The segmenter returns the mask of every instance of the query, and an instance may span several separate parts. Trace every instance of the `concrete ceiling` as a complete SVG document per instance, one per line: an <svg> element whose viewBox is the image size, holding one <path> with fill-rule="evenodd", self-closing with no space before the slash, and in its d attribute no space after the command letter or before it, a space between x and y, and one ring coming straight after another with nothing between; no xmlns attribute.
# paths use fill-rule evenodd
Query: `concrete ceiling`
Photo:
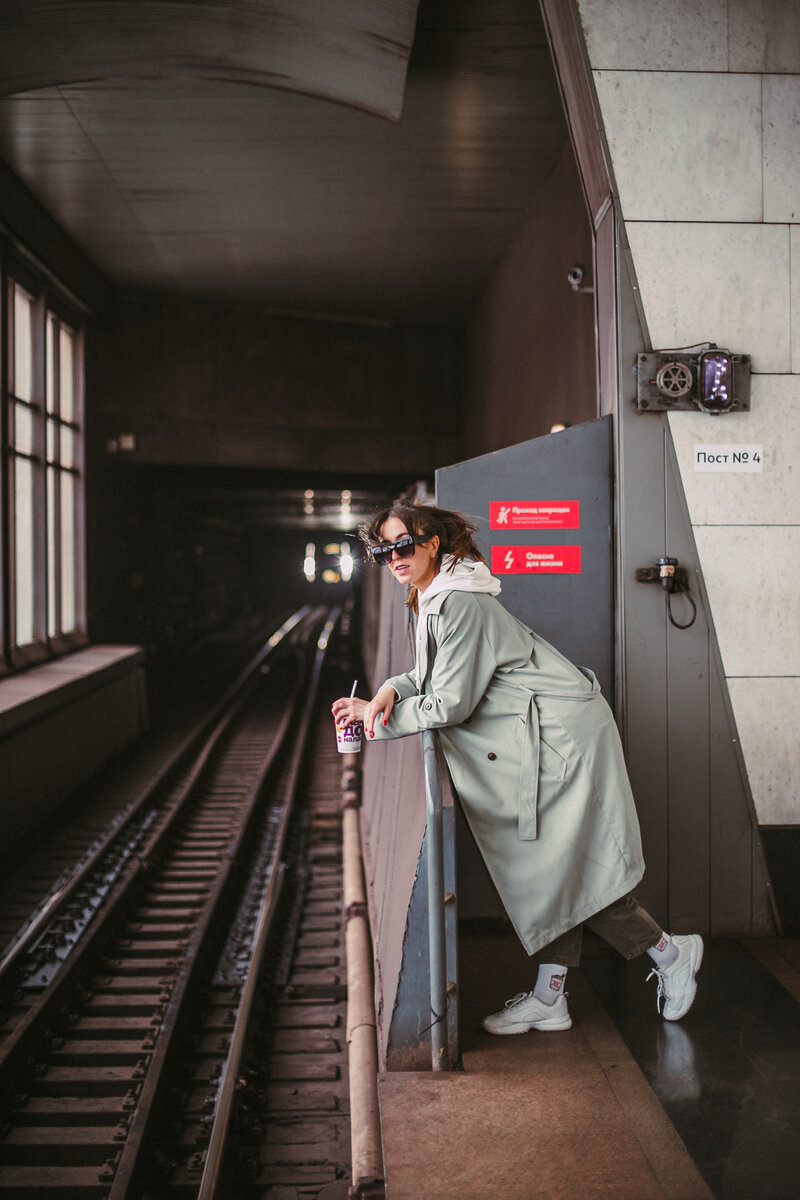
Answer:
<svg viewBox="0 0 800 1200"><path fill-rule="evenodd" d="M372 321L461 322L473 308L567 136L538 6L533 0L419 0L371 0L92 0L5 0L0 7L0 155L64 229L116 286L259 304L277 311Z"/></svg>

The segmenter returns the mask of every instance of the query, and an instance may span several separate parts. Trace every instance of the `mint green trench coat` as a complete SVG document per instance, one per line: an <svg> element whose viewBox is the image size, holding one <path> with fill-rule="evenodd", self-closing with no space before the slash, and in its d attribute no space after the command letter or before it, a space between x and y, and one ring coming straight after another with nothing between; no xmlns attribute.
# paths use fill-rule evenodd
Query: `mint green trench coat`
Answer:
<svg viewBox="0 0 800 1200"><path fill-rule="evenodd" d="M644 872L638 821L616 724L592 672L577 667L510 614L492 595L466 591L446 591L433 598L418 639L418 670L388 679L399 695L386 726L376 721L375 740L403 737L429 729L437 732L455 789L502 902L529 955L632 890Z"/></svg>

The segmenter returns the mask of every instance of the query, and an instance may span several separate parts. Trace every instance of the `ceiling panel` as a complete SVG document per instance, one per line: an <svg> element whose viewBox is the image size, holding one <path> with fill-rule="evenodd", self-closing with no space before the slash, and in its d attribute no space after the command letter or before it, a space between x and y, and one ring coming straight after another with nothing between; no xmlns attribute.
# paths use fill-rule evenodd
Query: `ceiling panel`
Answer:
<svg viewBox="0 0 800 1200"><path fill-rule="evenodd" d="M236 81L258 87L270 86L320 96L396 119L400 114L408 56L414 33L417 0L286 0L113 0L4 0L0 8L0 45L4 46L0 74L0 93L11 94L52 85L124 76L146 81L179 76Z"/></svg>
<svg viewBox="0 0 800 1200"><path fill-rule="evenodd" d="M97 265L120 287L158 289L265 304L276 310L314 312L367 320L462 321L473 307L565 141L566 130L537 4L526 0L422 0L409 66L402 117L397 122L296 92L197 75L112 76L0 99L0 154ZM351 15L363 18L364 3L353 3ZM336 13L343 20L347 0L337 0Z"/></svg>

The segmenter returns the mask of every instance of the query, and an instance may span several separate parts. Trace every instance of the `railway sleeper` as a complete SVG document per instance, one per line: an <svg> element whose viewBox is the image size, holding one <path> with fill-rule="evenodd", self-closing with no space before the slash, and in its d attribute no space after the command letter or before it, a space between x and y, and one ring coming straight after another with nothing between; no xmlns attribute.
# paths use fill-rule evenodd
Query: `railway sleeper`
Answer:
<svg viewBox="0 0 800 1200"><path fill-rule="evenodd" d="M349 1168L344 1161L340 1164L324 1163L314 1165L268 1166L263 1167L259 1173L257 1183L262 1188L278 1185L292 1184L297 1188L319 1188L349 1176ZM313 1193L308 1191L303 1195L310 1197ZM298 1192L298 1200L302 1193Z"/></svg>
<svg viewBox="0 0 800 1200"><path fill-rule="evenodd" d="M117 1064L123 1065L141 1060L142 1056L152 1051L157 1033L153 1030L142 1038L118 1040L100 1039L95 1040L71 1039L51 1051L50 1060L52 1064L62 1066L77 1066L88 1063L92 1065Z"/></svg>
<svg viewBox="0 0 800 1200"><path fill-rule="evenodd" d="M0 1142L0 1173L5 1166L74 1166L92 1165L101 1166L115 1156L128 1134L127 1127L101 1126L51 1127L18 1127Z"/></svg>
<svg viewBox="0 0 800 1200"><path fill-rule="evenodd" d="M176 906L172 900L168 905L162 904L156 907L142 909L140 913L140 920L145 923L152 922L155 928L156 923L168 923L172 921L195 922L199 914L199 908L181 908ZM147 928L146 923L141 928Z"/></svg>
<svg viewBox="0 0 800 1200"><path fill-rule="evenodd" d="M82 1096L107 1097L126 1095L130 1089L141 1083L147 1072L147 1061L139 1058L136 1063L119 1065L106 1065L95 1067L50 1067L43 1076L30 1080L30 1094L35 1096L64 1097Z"/></svg>
<svg viewBox="0 0 800 1200"><path fill-rule="evenodd" d="M194 925L185 922L179 923L172 921L169 914L165 914L162 920L145 923L137 921L129 924L126 930L126 937L137 943L162 943L167 938L171 944L180 943L185 943L191 935Z"/></svg>
<svg viewBox="0 0 800 1200"><path fill-rule="evenodd" d="M130 1090L115 1097L66 1096L62 1097L34 1096L19 1097L13 1112L14 1123L19 1126L100 1125L118 1125L134 1111L137 1100L137 1091Z"/></svg>
<svg viewBox="0 0 800 1200"><path fill-rule="evenodd" d="M277 1053L271 1055L269 1065L269 1078L275 1082L338 1081L341 1075L339 1064L329 1061L328 1056L300 1055L294 1054L290 1055Z"/></svg>
<svg viewBox="0 0 800 1200"><path fill-rule="evenodd" d="M152 978L133 977L129 978L119 976L96 981L94 992L84 1000L83 1012L104 1010L105 1015L113 1015L115 1009L122 1015L156 1015L169 1000L171 988L174 982L174 976L166 976L162 975ZM140 1009L140 1014L134 1013L134 1009Z"/></svg>
<svg viewBox="0 0 800 1200"><path fill-rule="evenodd" d="M90 1200L94 1197L102 1198L106 1197L117 1167L117 1158L98 1167L89 1166L73 1168L66 1172L60 1167L11 1167L0 1170L0 1196L8 1200L19 1200L23 1196L28 1200Z"/></svg>
<svg viewBox="0 0 800 1200"><path fill-rule="evenodd" d="M272 1049L273 1053L316 1055L321 1054L340 1053L344 1051L341 1034L335 1034L330 1028L311 1026L306 1026L300 1029L281 1030L276 1033Z"/></svg>
<svg viewBox="0 0 800 1200"><path fill-rule="evenodd" d="M128 938L121 939L117 942L113 958L107 960L113 963L123 961L127 963L132 960L143 959L164 959L171 963L176 956L183 957L190 939L184 936L179 938L155 940L156 939Z"/></svg>
<svg viewBox="0 0 800 1200"><path fill-rule="evenodd" d="M338 1136L338 1129L334 1124L329 1133L329 1137L315 1142L287 1143L272 1142L262 1149L260 1159L262 1168L277 1167L284 1165L303 1165L309 1167L327 1166L336 1169L337 1165L347 1160L350 1152L349 1126L343 1139Z"/></svg>
<svg viewBox="0 0 800 1200"><path fill-rule="evenodd" d="M283 1003L278 1005L274 1013L273 1024L276 1029L319 1028L339 1028L346 1014L344 1007L338 1002L331 1002L327 1004L295 1003Z"/></svg>
<svg viewBox="0 0 800 1200"><path fill-rule="evenodd" d="M66 1023L68 1029L80 1022L80 1033L82 1037L105 1037L112 1031L121 1037L129 1036L135 1037L160 1023L157 1015L152 1014L139 1016L135 1015L97 1016L72 1012L68 1015Z"/></svg>

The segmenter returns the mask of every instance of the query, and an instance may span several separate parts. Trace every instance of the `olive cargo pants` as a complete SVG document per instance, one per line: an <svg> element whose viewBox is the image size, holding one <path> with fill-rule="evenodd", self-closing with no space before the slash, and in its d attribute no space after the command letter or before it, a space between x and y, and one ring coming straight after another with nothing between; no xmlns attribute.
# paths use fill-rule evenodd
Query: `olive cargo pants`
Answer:
<svg viewBox="0 0 800 1200"><path fill-rule="evenodd" d="M600 936L627 959L635 958L657 944L664 931L630 894L616 901L572 929L559 936L535 955L535 959L542 962L554 963L567 967L577 967L580 963L584 925Z"/></svg>

